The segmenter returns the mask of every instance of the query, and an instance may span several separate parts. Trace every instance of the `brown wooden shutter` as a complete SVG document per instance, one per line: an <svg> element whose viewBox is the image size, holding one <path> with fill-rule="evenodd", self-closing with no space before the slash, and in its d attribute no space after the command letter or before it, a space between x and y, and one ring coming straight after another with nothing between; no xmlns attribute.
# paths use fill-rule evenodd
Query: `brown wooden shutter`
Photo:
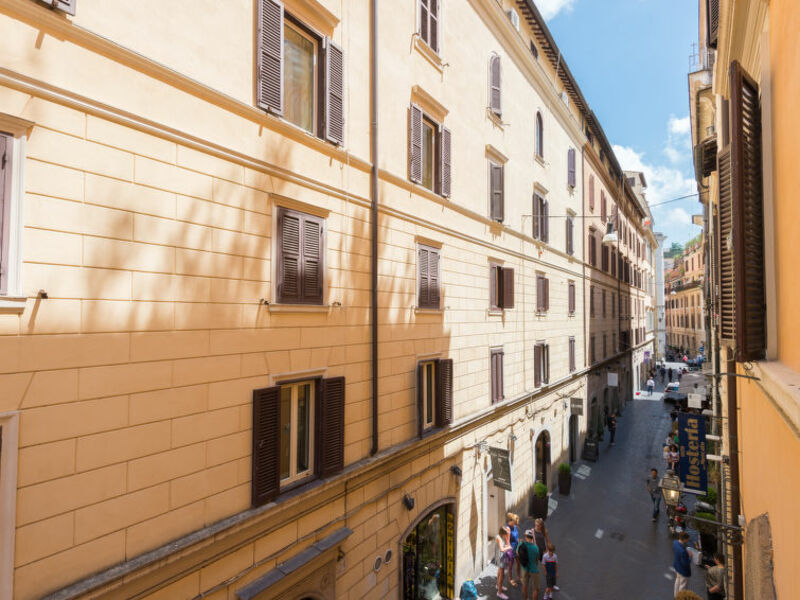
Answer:
<svg viewBox="0 0 800 600"><path fill-rule="evenodd" d="M497 355L498 367L498 402L503 401L504 399L504 354L503 350L499 350Z"/></svg>
<svg viewBox="0 0 800 600"><path fill-rule="evenodd" d="M549 367L550 367L549 360L549 345L545 344L542 351L543 361L543 380L545 384L549 384L549 376L550 372Z"/></svg>
<svg viewBox="0 0 800 600"><path fill-rule="evenodd" d="M532 237L535 239L540 239L540 199L538 194L534 193L532 205L533 209L533 216L532 220L533 224Z"/></svg>
<svg viewBox="0 0 800 600"><path fill-rule="evenodd" d="M595 299L594 286L591 286L590 289L589 299L590 301L590 316L594 316L595 314Z"/></svg>
<svg viewBox="0 0 800 600"><path fill-rule="evenodd" d="M425 426L425 410L424 401L425 379L425 372L424 363L420 362L417 365L417 384L416 397L417 403L417 435L421 438L424 432Z"/></svg>
<svg viewBox="0 0 800 600"><path fill-rule="evenodd" d="M606 197L604 191L605 190L601 190L601 220L606 221L607 219L607 204Z"/></svg>
<svg viewBox="0 0 800 600"><path fill-rule="evenodd" d="M542 241L549 244L549 203L543 199L542 232Z"/></svg>
<svg viewBox="0 0 800 600"><path fill-rule="evenodd" d="M316 439L317 459L317 475L322 478L336 474L343 469L344 461L344 442L345 392L346 386L344 377L321 379L321 388L318 394L318 408L316 417L317 431Z"/></svg>
<svg viewBox="0 0 800 600"><path fill-rule="evenodd" d="M273 500L280 493L280 387L275 387L253 390L252 454L251 461L251 501L253 506L258 506Z"/></svg>
<svg viewBox="0 0 800 600"><path fill-rule="evenodd" d="M490 204L491 218L501 223L504 218L503 178L503 166L490 161L489 163L490 171Z"/></svg>
<svg viewBox="0 0 800 600"><path fill-rule="evenodd" d="M540 387L542 382L542 345L536 344L534 347L534 387Z"/></svg>
<svg viewBox="0 0 800 600"><path fill-rule="evenodd" d="M574 314L576 310L576 297L575 292L576 290L574 282L569 282L568 287L568 314Z"/></svg>
<svg viewBox="0 0 800 600"><path fill-rule="evenodd" d="M430 304L430 256L428 248L419 246L418 251L418 279L419 283L418 300L418 306L421 308L427 308Z"/></svg>
<svg viewBox="0 0 800 600"><path fill-rule="evenodd" d="M569 338L569 367L570 373L576 369L575 344L575 338Z"/></svg>
<svg viewBox="0 0 800 600"><path fill-rule="evenodd" d="M453 420L453 359L442 359L437 362L437 426L442 427L450 424Z"/></svg>
<svg viewBox="0 0 800 600"><path fill-rule="evenodd" d="M409 116L409 177L412 182L418 183L422 183L422 121L423 113L419 106L412 103L410 107Z"/></svg>
<svg viewBox="0 0 800 600"><path fill-rule="evenodd" d="M77 0L44 0L45 4L49 4L53 9L61 11L72 16L76 15L76 8Z"/></svg>
<svg viewBox="0 0 800 600"><path fill-rule="evenodd" d="M301 231L302 219L298 214L289 212L283 209L279 209L278 218L279 237L278 244L278 296L279 302L288 303L295 303L301 300L301 277L302 273L301 256Z"/></svg>
<svg viewBox="0 0 800 600"><path fill-rule="evenodd" d="M0 134L0 293L7 292L8 254L5 250L8 240L8 227L7 216L9 213L10 193L11 171L12 140L8 135Z"/></svg>
<svg viewBox="0 0 800 600"><path fill-rule="evenodd" d="M499 271L502 276L502 308L509 309L514 308L514 269L504 267Z"/></svg>
<svg viewBox="0 0 800 600"><path fill-rule="evenodd" d="M302 251L302 302L307 303L321 303L323 298L324 241L324 222L321 218L303 214Z"/></svg>
<svg viewBox="0 0 800 600"><path fill-rule="evenodd" d="M501 95L501 58L497 55L492 55L490 58L489 68L490 72L490 109L496 116L502 116Z"/></svg>
<svg viewBox="0 0 800 600"><path fill-rule="evenodd" d="M544 277L543 283L544 281L544 300L545 304L544 309L545 311L549 310L549 279L545 278Z"/></svg>
<svg viewBox="0 0 800 600"><path fill-rule="evenodd" d="M284 12L283 3L277 0L258 0L258 39L257 43L258 51L258 74L257 104L263 109L278 114L283 114L283 58L284 36Z"/></svg>
<svg viewBox="0 0 800 600"><path fill-rule="evenodd" d="M570 148L568 151L568 185L571 187L575 187L576 183L576 152L574 148Z"/></svg>
<svg viewBox="0 0 800 600"><path fill-rule="evenodd" d="M712 48L717 48L719 24L719 0L707 0L707 45Z"/></svg>
<svg viewBox="0 0 800 600"><path fill-rule="evenodd" d="M326 37L324 45L325 83L324 137L328 141L340 145L344 142L344 87L343 83L344 73L343 49Z"/></svg>
<svg viewBox="0 0 800 600"><path fill-rule="evenodd" d="M439 191L442 196L447 197L451 197L451 132L447 127L441 127L441 140L440 144L441 152L440 167L438 171L440 179L440 184Z"/></svg>
<svg viewBox="0 0 800 600"><path fill-rule="evenodd" d="M589 182L589 205L590 211L594 210L595 201L594 196L594 179L593 175L590 175Z"/></svg>
<svg viewBox="0 0 800 600"><path fill-rule="evenodd" d="M428 284L429 302L428 307L436 309L440 308L440 253L439 249L429 248L428 253L429 260L428 263Z"/></svg>
<svg viewBox="0 0 800 600"><path fill-rule="evenodd" d="M568 216L566 220L566 248L567 254L572 255L574 251L573 226L574 227L572 216Z"/></svg>
<svg viewBox="0 0 800 600"><path fill-rule="evenodd" d="M761 134L761 112L758 86L743 69L737 60L730 67L731 169L731 189L733 220L734 268L736 331L736 361L758 360L765 357L766 341L766 297L765 286L762 163Z"/></svg>

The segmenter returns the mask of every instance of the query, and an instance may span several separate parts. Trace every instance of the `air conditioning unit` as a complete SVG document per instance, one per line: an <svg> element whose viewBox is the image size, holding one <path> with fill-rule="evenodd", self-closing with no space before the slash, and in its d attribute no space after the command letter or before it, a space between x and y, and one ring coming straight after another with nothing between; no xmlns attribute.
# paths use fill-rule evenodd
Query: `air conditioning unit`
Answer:
<svg viewBox="0 0 800 600"><path fill-rule="evenodd" d="M520 28L519 15L514 8L508 10L506 14L514 27L518 32Z"/></svg>

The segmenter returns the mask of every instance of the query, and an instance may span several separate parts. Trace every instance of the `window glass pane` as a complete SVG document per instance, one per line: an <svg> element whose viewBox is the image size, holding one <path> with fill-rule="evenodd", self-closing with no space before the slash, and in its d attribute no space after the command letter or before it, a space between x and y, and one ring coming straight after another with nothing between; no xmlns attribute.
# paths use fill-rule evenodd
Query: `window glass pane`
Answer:
<svg viewBox="0 0 800 600"><path fill-rule="evenodd" d="M280 449L280 478L284 479L290 476L291 427L291 399L292 387L286 386L281 388L280 423L281 444Z"/></svg>
<svg viewBox="0 0 800 600"><path fill-rule="evenodd" d="M309 469L310 439L311 387L310 383L298 386L297 413L297 473L301 473Z"/></svg>
<svg viewBox="0 0 800 600"><path fill-rule="evenodd" d="M426 401L425 414L426 424L431 424L433 420L433 364L429 362L426 366L425 385L426 383Z"/></svg>
<svg viewBox="0 0 800 600"><path fill-rule="evenodd" d="M422 185L429 189L433 190L434 168L434 158L435 134L433 126L427 122L423 122L423 168Z"/></svg>
<svg viewBox="0 0 800 600"><path fill-rule="evenodd" d="M287 22L285 27L284 40L284 115L286 119L312 133L314 127L315 75L316 50L314 41L305 36Z"/></svg>

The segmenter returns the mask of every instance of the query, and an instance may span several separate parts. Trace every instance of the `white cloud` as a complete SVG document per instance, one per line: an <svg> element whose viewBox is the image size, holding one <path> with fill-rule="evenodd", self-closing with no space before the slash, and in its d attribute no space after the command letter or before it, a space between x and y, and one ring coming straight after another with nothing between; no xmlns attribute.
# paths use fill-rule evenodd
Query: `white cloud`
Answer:
<svg viewBox="0 0 800 600"><path fill-rule="evenodd" d="M678 207L670 210L667 215L667 218L671 225L682 225L686 226L692 224L690 215L682 208Z"/></svg>
<svg viewBox="0 0 800 600"><path fill-rule="evenodd" d="M549 20L553 18L563 11L567 12L571 11L576 0L535 0L535 4L542 14L545 19Z"/></svg>
<svg viewBox="0 0 800 600"><path fill-rule="evenodd" d="M668 129L671 134L682 135L687 135L690 131L690 121L688 116L681 118L676 118L673 114L668 121Z"/></svg>

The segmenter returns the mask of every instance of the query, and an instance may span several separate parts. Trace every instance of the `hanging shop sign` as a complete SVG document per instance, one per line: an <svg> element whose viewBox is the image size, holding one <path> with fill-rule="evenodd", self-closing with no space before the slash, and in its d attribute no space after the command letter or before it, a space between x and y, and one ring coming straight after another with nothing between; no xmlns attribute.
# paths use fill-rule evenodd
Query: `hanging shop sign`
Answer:
<svg viewBox="0 0 800 600"><path fill-rule="evenodd" d="M705 494L707 490L706 435L706 418L702 415L697 415L681 412L678 416L678 432L680 457L678 467L678 474L685 490L690 493Z"/></svg>
<svg viewBox="0 0 800 600"><path fill-rule="evenodd" d="M644 361L649 361L650 357L650 351L644 351Z"/></svg>
<svg viewBox="0 0 800 600"><path fill-rule="evenodd" d="M512 479L509 452L506 448L489 447L489 453L491 458L493 474L493 481L495 486L508 491L512 491Z"/></svg>
<svg viewBox="0 0 800 600"><path fill-rule="evenodd" d="M704 396L699 393L687 393L688 399L688 408L702 409L702 403Z"/></svg>
<svg viewBox="0 0 800 600"><path fill-rule="evenodd" d="M583 398L571 398L570 403L571 415L578 415L583 416Z"/></svg>
<svg viewBox="0 0 800 600"><path fill-rule="evenodd" d="M618 387L618 374L615 372L609 372L608 375L608 381L607 385L611 387Z"/></svg>

